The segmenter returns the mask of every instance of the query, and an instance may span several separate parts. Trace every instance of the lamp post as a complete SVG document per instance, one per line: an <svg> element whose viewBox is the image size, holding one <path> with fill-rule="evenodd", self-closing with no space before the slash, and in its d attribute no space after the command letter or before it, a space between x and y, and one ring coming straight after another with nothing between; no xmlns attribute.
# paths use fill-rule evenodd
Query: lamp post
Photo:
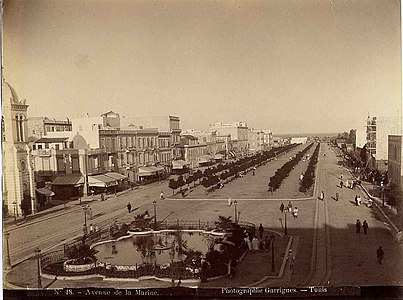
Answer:
<svg viewBox="0 0 403 300"><path fill-rule="evenodd" d="M35 252L37 259L37 270L38 274L37 272L38 280L38 288L42 288L41 278L40 269L40 260L41 250L38 248L36 248Z"/></svg>
<svg viewBox="0 0 403 300"><path fill-rule="evenodd" d="M382 206L384 206L385 195L384 184L383 186L383 182L382 180L380 184L381 186L382 200Z"/></svg>
<svg viewBox="0 0 403 300"><path fill-rule="evenodd" d="M270 237L272 246L271 249L272 247L272 260L271 271L272 273L275 272L274 256L274 249L275 235L272 233Z"/></svg>
<svg viewBox="0 0 403 300"><path fill-rule="evenodd" d="M237 210L237 200L234 200L234 213L235 217L234 217L236 225L237 223L238 225Z"/></svg>
<svg viewBox="0 0 403 300"><path fill-rule="evenodd" d="M284 224L285 222L284 229L284 233L286 236L288 232L287 229L287 215L288 209L285 209L284 212Z"/></svg>
<svg viewBox="0 0 403 300"><path fill-rule="evenodd" d="M9 241L10 233L8 232L5 233L6 245L6 252L7 250L6 257L6 270L10 270L12 269L11 262L9 247Z"/></svg>
<svg viewBox="0 0 403 300"><path fill-rule="evenodd" d="M156 209L156 204L157 204L156 200L153 201L154 211L154 229L158 228L157 227L157 219L156 212L157 214Z"/></svg>
<svg viewBox="0 0 403 300"><path fill-rule="evenodd" d="M16 223L16 219L17 215L16 216L17 210L17 204L15 200L13 203L13 210L14 220Z"/></svg>
<svg viewBox="0 0 403 300"><path fill-rule="evenodd" d="M88 232L87 231L87 217L88 207L86 205L82 206L82 207L84 214L84 233Z"/></svg>

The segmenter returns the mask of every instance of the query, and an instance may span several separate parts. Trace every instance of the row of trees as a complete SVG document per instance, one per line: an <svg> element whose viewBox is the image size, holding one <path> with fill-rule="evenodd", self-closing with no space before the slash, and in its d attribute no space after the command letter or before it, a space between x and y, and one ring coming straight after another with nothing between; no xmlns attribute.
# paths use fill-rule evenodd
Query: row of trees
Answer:
<svg viewBox="0 0 403 300"><path fill-rule="evenodd" d="M280 186L283 180L288 176L291 171L299 162L305 154L313 145L313 143L312 143L304 149L298 152L294 157L294 158L289 161L276 171L274 176L270 177L270 181L269 181L268 185L272 191L273 191L277 190Z"/></svg>
<svg viewBox="0 0 403 300"><path fill-rule="evenodd" d="M252 156L242 158L234 162L227 163L223 165L221 164L214 168L210 168L205 170L203 174L204 178L201 184L206 188L216 187L221 181L225 181L232 180L238 177L240 173L245 173L251 170L252 168L260 166L268 160L283 152L287 151L296 146L296 144L293 144L263 152L264 153L258 153Z"/></svg>
<svg viewBox="0 0 403 300"><path fill-rule="evenodd" d="M173 195L175 191L175 190L179 188L181 190L187 183L188 187L192 182L195 185L197 181L200 183L200 181L203 177L203 172L200 170L198 170L198 171L187 177L185 181L182 175L181 175L176 179L178 180L172 179L169 180L169 185L168 185L173 191Z"/></svg>
<svg viewBox="0 0 403 300"><path fill-rule="evenodd" d="M306 192L309 188L311 188L314 183L315 172L315 168L318 161L319 152L320 146L320 144L318 143L312 156L309 162L307 169L304 174L303 177L302 181L300 181L300 186L299 190L302 192Z"/></svg>
<svg viewBox="0 0 403 300"><path fill-rule="evenodd" d="M252 168L252 167L259 166L268 160L296 146L296 144L293 144L256 154L252 156L241 158L234 162L230 162L211 167L204 170L204 172L199 170L191 175L184 179L182 175L176 179L170 179L169 186L175 194L175 190L179 188L182 191L183 186L193 184L199 183L206 188L210 188L215 186L222 181L228 180L229 178L233 179L238 177L241 172L246 172Z"/></svg>

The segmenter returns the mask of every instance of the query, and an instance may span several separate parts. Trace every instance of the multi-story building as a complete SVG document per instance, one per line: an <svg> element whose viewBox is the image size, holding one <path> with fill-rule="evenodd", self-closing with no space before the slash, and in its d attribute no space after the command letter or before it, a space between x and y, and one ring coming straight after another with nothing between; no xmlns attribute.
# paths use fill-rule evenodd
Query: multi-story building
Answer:
<svg viewBox="0 0 403 300"><path fill-rule="evenodd" d="M27 105L25 100L19 100L14 89L2 78L2 169L2 187L3 211L8 212L10 215L21 216L21 203L23 199L30 202L31 209L34 213L37 208L37 204L35 196L35 188L34 175L31 158L31 150L28 143Z"/></svg>
<svg viewBox="0 0 403 300"><path fill-rule="evenodd" d="M264 150L264 133L262 130L258 130L250 128L248 132L248 141L249 141L248 145L248 149L251 153L260 151Z"/></svg>
<svg viewBox="0 0 403 300"><path fill-rule="evenodd" d="M270 150L273 146L273 138L272 131L267 129L264 129L263 132L263 146L265 150Z"/></svg>
<svg viewBox="0 0 403 300"><path fill-rule="evenodd" d="M28 120L28 139L33 140L38 139L44 136L51 132L55 132L57 133L65 131L72 131L72 122L67 117L67 120L62 120L50 119L46 117L29 117Z"/></svg>
<svg viewBox="0 0 403 300"><path fill-rule="evenodd" d="M208 155L208 159L207 159L208 151L207 146L207 142L203 142L199 143L198 138L192 135L188 134L181 134L181 158L189 164L190 168L198 167L200 162L203 163L206 159L209 161L212 157Z"/></svg>
<svg viewBox="0 0 403 300"><path fill-rule="evenodd" d="M218 136L226 135L230 135L232 144L232 150L238 155L242 156L248 153L248 125L244 122L238 122L227 124L220 122L218 122L210 125L210 131L216 131Z"/></svg>
<svg viewBox="0 0 403 300"><path fill-rule="evenodd" d="M390 182L399 186L403 189L403 153L402 149L403 143L402 135L389 135L388 138L388 175Z"/></svg>
<svg viewBox="0 0 403 300"><path fill-rule="evenodd" d="M125 116L120 119L122 127L133 126L141 126L144 128L157 128L161 132L169 132L171 135L171 143L170 141L172 155L172 159L180 158L181 154L180 149L181 144L180 140L181 140L180 136L181 132L180 125L180 118L176 116L167 115L169 116L140 117L129 117Z"/></svg>
<svg viewBox="0 0 403 300"><path fill-rule="evenodd" d="M402 134L401 133L402 126L400 117L372 117L372 118L368 116L367 121L366 131L367 139L367 150L370 158L368 167L373 169L377 169L383 171L387 170L388 150L388 135Z"/></svg>

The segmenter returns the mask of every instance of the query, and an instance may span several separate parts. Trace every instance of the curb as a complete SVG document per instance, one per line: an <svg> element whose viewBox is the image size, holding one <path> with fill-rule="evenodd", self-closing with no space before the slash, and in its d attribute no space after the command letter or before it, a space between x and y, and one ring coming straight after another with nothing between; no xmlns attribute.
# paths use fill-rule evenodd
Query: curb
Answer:
<svg viewBox="0 0 403 300"><path fill-rule="evenodd" d="M380 199L371 195L364 186L360 184L359 186L361 187L361 188L371 200L377 200L373 202L378 209L381 213L388 221L396 232L396 233L399 232L399 229L385 213L382 209L381 206L378 205L378 199L380 202ZM348 170L352 176L356 179L357 179L355 175L352 173L350 169L348 169Z"/></svg>

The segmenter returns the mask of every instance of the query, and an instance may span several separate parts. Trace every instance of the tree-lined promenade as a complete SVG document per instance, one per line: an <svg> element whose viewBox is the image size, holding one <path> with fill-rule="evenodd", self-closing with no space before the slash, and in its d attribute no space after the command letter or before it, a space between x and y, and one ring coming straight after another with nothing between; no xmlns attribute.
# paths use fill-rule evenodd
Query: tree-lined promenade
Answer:
<svg viewBox="0 0 403 300"><path fill-rule="evenodd" d="M341 193L338 184L338 176L343 172L347 176L346 170L337 164L337 158L327 145L322 144L318 158L317 170L320 189L325 191L326 196L324 202L314 197L301 200L291 199L292 207L298 206L298 218L292 218L290 214L287 219L288 235L294 237L296 253L294 270L286 282L280 281L286 279L268 280L261 285L270 286L290 285L295 286L303 285L311 269L312 259L320 258L326 248L334 261L330 264L325 264L324 269L331 268L330 284L347 285L356 284L372 284L395 283L401 280L398 267L401 262L401 249L384 224L384 220L375 207L355 207L351 202L359 190L344 189ZM174 199L159 199L161 190L168 195L171 192L167 183L156 183L106 200L92 202L93 215L92 224L102 228L111 224L116 220L121 223L133 221L135 215L148 211L152 217L155 208L157 221L161 221L166 217L168 221L183 220L200 220L214 222L220 215L235 218L235 205L229 206L227 200L201 199L192 200L188 195L185 201ZM239 215L238 220L254 223L257 227L261 222L266 232L273 231L284 234L284 214L278 209L283 200L268 199L267 182L278 168L307 145L300 145L286 154L257 169L254 176L252 172L209 194L224 199L229 196L238 200L236 208ZM84 217L81 210L73 210L69 213L24 227L13 229L10 234L10 246L12 262L33 251L38 245L43 250L80 234ZM36 262L30 260L23 263L23 268L15 267L6 278L15 285L35 287L36 281ZM251 268L245 269L246 275L251 272L262 275L270 273L268 260L271 254L255 255L249 252L245 261L251 264ZM289 189L291 183L295 186L297 193L304 194L298 191L300 174L307 169L308 161L299 163L273 195ZM369 221L369 234L358 237L355 231L355 222L357 218ZM318 237L326 236L322 232L329 231L329 245L313 248L313 238L318 224ZM78 286L82 284L87 286L96 285L96 282L77 282L56 280L50 287ZM381 244L384 248L385 260L382 266L377 265L375 251ZM257 184L262 186L263 200L253 200L258 194L252 189L245 188ZM211 282L210 286L229 286L232 282L228 277L221 281ZM236 272L234 278L237 285L242 285L243 274ZM103 287L119 287L121 282L109 282L105 281ZM131 282L132 287L147 286L148 282ZM126 205L130 202L133 208L131 213L127 212ZM337 192L341 194L339 201L331 199ZM190 195L200 188L200 194L204 194L204 188L199 186ZM285 253L274 252L279 257ZM351 267L360 261L360 266ZM44 279L44 285L51 282ZM317 212L319 223L315 221ZM325 211L329 211L326 219ZM257 279L251 274L250 278Z"/></svg>

